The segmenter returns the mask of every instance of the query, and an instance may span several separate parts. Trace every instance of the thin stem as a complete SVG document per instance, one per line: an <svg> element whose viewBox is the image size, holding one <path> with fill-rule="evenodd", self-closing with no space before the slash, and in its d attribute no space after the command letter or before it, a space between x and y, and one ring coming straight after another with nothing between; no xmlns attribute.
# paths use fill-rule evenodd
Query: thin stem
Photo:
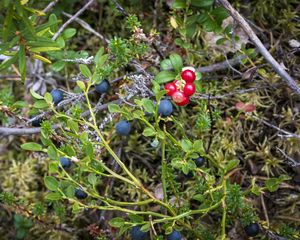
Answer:
<svg viewBox="0 0 300 240"><path fill-rule="evenodd" d="M162 156L161 160L162 168L162 182L163 194L163 198L164 202L165 202L169 201L167 199L167 191L166 180L167 166L165 156L165 139L163 139L161 145L162 143Z"/></svg>

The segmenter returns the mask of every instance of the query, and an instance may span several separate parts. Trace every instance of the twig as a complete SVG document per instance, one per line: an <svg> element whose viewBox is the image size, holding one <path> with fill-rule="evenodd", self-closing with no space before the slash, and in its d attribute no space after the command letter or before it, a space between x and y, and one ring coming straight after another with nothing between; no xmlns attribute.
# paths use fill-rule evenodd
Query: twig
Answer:
<svg viewBox="0 0 300 240"><path fill-rule="evenodd" d="M199 72L204 73L208 73L223 70L228 69L230 67L235 66L241 63L241 59L242 60L248 57L245 55L240 55L232 59L224 61L225 62L218 63L203 67L199 67L198 70Z"/></svg>
<svg viewBox="0 0 300 240"><path fill-rule="evenodd" d="M268 126L275 129L284 134L285 135L279 135L279 134L277 135L281 137L292 138L299 138L300 140L300 135L289 132L282 129L272 124L267 122L264 120L259 118L254 115L251 116L251 117Z"/></svg>
<svg viewBox="0 0 300 240"><path fill-rule="evenodd" d="M297 95L300 96L300 89L293 78L286 72L283 68L273 57L265 47L263 44L251 28L247 22L231 5L227 0L218 0L218 1L229 13L238 23L253 42L258 50L266 60L272 67L276 72Z"/></svg>
<svg viewBox="0 0 300 240"><path fill-rule="evenodd" d="M55 0L51 2L45 7L47 8L44 8L43 12L46 13L51 9L57 4L59 0Z"/></svg>
<svg viewBox="0 0 300 240"><path fill-rule="evenodd" d="M71 22L72 22L81 14L95 1L93 0L91 0L86 4L74 15L60 27L60 29L56 32L52 38L52 40L56 40L58 37Z"/></svg>
<svg viewBox="0 0 300 240"><path fill-rule="evenodd" d="M288 163L291 167L295 167L300 166L300 163L295 160L289 156L281 149L277 147L275 148L289 161Z"/></svg>
<svg viewBox="0 0 300 240"><path fill-rule="evenodd" d="M20 136L25 135L29 135L36 134L41 132L41 128L40 127L30 128L16 128L4 127L0 127L0 136L4 136L3 137L11 135ZM99 111L102 110L107 109L109 104L113 103L118 104L122 101L120 100L114 100L114 101L104 104L95 108L95 111ZM82 112L81 117L85 117L90 115L90 111L87 111L83 113ZM57 129L60 125L58 124L56 124L52 126L53 129Z"/></svg>
<svg viewBox="0 0 300 240"><path fill-rule="evenodd" d="M197 94L192 98L201 99L223 99L232 96L236 95L243 94L250 92L256 91L260 89L263 89L268 87L270 86L260 86L256 87L245 89L234 91L230 92L232 93L228 93L221 95L215 95L215 96L203 94Z"/></svg>
<svg viewBox="0 0 300 240"><path fill-rule="evenodd" d="M109 43L110 41L98 32L93 29L88 23L81 19L77 17L74 20L79 24L85 29L98 37L103 41L106 43ZM73 16L65 12L61 12L64 13L62 14L70 18L70 20Z"/></svg>

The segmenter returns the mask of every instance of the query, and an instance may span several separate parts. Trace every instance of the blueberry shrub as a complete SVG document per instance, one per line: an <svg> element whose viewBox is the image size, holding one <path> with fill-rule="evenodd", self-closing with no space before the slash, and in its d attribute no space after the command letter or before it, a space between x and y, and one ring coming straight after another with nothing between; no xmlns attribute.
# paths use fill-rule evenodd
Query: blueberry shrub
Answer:
<svg viewBox="0 0 300 240"><path fill-rule="evenodd" d="M57 1L0 0L0 119L1 123L0 132L0 231L5 239L115 239L150 240L215 239L300 239L299 185L300 179L299 143L300 135L299 105L297 97L259 54L247 35L220 2L211 0L131 1L98 0L80 1L75 0ZM233 6L245 17L276 59L296 78L300 76L299 67L299 3L293 0L281 1L231 1Z"/></svg>

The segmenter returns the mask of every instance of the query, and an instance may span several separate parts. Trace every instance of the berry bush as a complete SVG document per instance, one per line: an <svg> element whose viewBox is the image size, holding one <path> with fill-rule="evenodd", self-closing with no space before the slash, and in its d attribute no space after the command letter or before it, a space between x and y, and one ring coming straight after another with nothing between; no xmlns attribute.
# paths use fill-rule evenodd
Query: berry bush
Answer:
<svg viewBox="0 0 300 240"><path fill-rule="evenodd" d="M0 231L2 239L75 239L190 240L260 239L299 239L300 198L299 121L299 96L284 84L281 78L261 55L238 21L223 3L228 1L199 0L141 1L76 0L56 1L0 0L0 122L0 224ZM295 80L300 77L299 2L293 0L281 1L247 0L230 2L247 20L263 43Z"/></svg>

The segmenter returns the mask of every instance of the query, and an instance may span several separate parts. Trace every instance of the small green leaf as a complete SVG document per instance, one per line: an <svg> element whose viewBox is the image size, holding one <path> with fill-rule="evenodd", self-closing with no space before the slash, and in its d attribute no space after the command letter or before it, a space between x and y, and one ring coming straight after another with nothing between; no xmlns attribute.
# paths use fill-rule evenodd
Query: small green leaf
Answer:
<svg viewBox="0 0 300 240"><path fill-rule="evenodd" d="M183 67L183 62L181 57L177 54L171 54L169 57L173 67L177 73L180 73Z"/></svg>
<svg viewBox="0 0 300 240"><path fill-rule="evenodd" d="M169 82L175 79L176 75L175 72L167 71L161 71L160 74L159 72L155 78L155 81L160 84L164 83Z"/></svg>
<svg viewBox="0 0 300 240"><path fill-rule="evenodd" d="M164 70L172 70L173 68L173 66L170 59L166 59L162 61L161 61L160 65L163 71Z"/></svg>
<svg viewBox="0 0 300 240"><path fill-rule="evenodd" d="M175 0L172 5L172 8L175 9L182 9L186 8L186 0Z"/></svg>
<svg viewBox="0 0 300 240"><path fill-rule="evenodd" d="M54 51L58 51L62 48L58 47L33 47L35 48L30 48L30 51L33 52L37 53L44 52Z"/></svg>
<svg viewBox="0 0 300 240"><path fill-rule="evenodd" d="M45 102L46 100L47 104L51 104L53 102L53 98L51 94L48 92L46 92L44 96Z"/></svg>
<svg viewBox="0 0 300 240"><path fill-rule="evenodd" d="M32 96L36 99L40 100L44 99L44 97L40 95L33 91L33 89L30 89L30 92Z"/></svg>
<svg viewBox="0 0 300 240"><path fill-rule="evenodd" d="M214 3L214 0L191 0L191 5L202 8L204 7L208 7L213 5L212 4Z"/></svg>
<svg viewBox="0 0 300 240"><path fill-rule="evenodd" d="M184 151L187 152L191 150L192 146L192 145L191 141L187 139L183 139L181 142L181 145Z"/></svg>
<svg viewBox="0 0 300 240"><path fill-rule="evenodd" d="M56 191L58 188L59 184L58 182L54 177L50 176L45 176L44 178L44 182L47 188L52 191Z"/></svg>
<svg viewBox="0 0 300 240"><path fill-rule="evenodd" d="M34 108L41 109L48 107L48 103L44 100L39 100L35 102L33 106Z"/></svg>
<svg viewBox="0 0 300 240"><path fill-rule="evenodd" d="M151 223L147 223L145 224L139 229L143 232L145 232L149 231L151 225L149 224Z"/></svg>
<svg viewBox="0 0 300 240"><path fill-rule="evenodd" d="M26 78L26 62L25 47L24 45L20 45L19 48L19 67L21 75L21 78L23 82Z"/></svg>
<svg viewBox="0 0 300 240"><path fill-rule="evenodd" d="M76 133L80 130L79 129L78 123L70 119L69 119L67 123L67 126L75 133Z"/></svg>
<svg viewBox="0 0 300 240"><path fill-rule="evenodd" d="M109 56L109 54L105 54L101 56L100 55L99 59L95 60L96 62L97 67L102 67L107 60L108 60Z"/></svg>
<svg viewBox="0 0 300 240"><path fill-rule="evenodd" d="M225 171L228 172L237 167L239 163L239 160L235 159L236 160L231 160L227 163L225 167Z"/></svg>
<svg viewBox="0 0 300 240"><path fill-rule="evenodd" d="M62 197L62 195L58 192L51 192L49 193L45 196L46 200L56 201L61 199Z"/></svg>
<svg viewBox="0 0 300 240"><path fill-rule="evenodd" d="M97 182L97 178L96 174L92 173L91 172L88 176L88 182L94 186Z"/></svg>
<svg viewBox="0 0 300 240"><path fill-rule="evenodd" d="M109 225L113 227L118 228L122 227L125 223L125 220L124 219L120 217L115 217L117 218L114 218L109 221Z"/></svg>
<svg viewBox="0 0 300 240"><path fill-rule="evenodd" d="M84 91L85 91L86 87L84 82L82 81L76 81L76 83L81 90Z"/></svg>
<svg viewBox="0 0 300 240"><path fill-rule="evenodd" d="M37 143L33 142L27 142L29 143L25 143L21 145L21 148L25 150L32 151L43 151L43 150L42 146Z"/></svg>
<svg viewBox="0 0 300 240"><path fill-rule="evenodd" d="M66 29L63 33L64 34L62 34L65 39L68 39L72 37L76 34L76 29L74 28L70 28Z"/></svg>
<svg viewBox="0 0 300 240"><path fill-rule="evenodd" d="M147 137L156 135L156 132L154 131L155 130L149 127L148 127L146 128L145 128L142 134Z"/></svg>
<svg viewBox="0 0 300 240"><path fill-rule="evenodd" d="M88 66L81 64L79 66L81 72L86 78L90 78L92 75L92 74L89 68L88 67Z"/></svg>
<svg viewBox="0 0 300 240"><path fill-rule="evenodd" d="M144 108L144 109L147 113L152 114L155 112L155 108L152 100L145 98L142 99L142 104Z"/></svg>
<svg viewBox="0 0 300 240"><path fill-rule="evenodd" d="M108 107L109 112L112 113L116 113L121 112L121 111L120 107L116 104L109 104Z"/></svg>

